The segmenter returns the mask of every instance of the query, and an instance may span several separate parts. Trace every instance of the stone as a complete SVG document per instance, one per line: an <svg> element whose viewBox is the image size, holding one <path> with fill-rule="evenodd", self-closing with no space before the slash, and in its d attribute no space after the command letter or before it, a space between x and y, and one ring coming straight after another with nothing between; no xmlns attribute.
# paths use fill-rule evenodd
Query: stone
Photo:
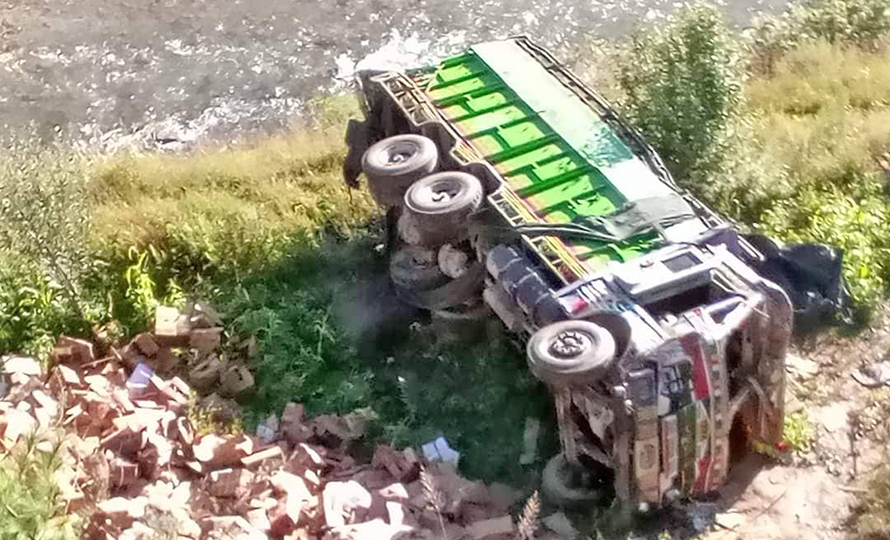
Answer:
<svg viewBox="0 0 890 540"><path fill-rule="evenodd" d="M573 540L578 537L580 533L573 525L564 512L557 512L542 519L542 522L546 528L569 540Z"/></svg>

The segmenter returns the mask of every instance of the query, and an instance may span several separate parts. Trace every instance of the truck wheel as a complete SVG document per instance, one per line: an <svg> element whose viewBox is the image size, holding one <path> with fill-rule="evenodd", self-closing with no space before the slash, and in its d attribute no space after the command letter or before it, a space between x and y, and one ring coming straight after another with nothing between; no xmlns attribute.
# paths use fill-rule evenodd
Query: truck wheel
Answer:
<svg viewBox="0 0 890 540"><path fill-rule="evenodd" d="M368 179L369 189L374 199L381 207L388 208L402 203L405 192L411 184L434 171L438 163L438 152L434 142L426 137L408 134L390 137L373 144L362 156L362 169Z"/></svg>
<svg viewBox="0 0 890 540"><path fill-rule="evenodd" d="M461 172L443 172L427 176L411 185L405 194L404 201L406 210L414 215L414 220L426 245L437 246L461 240L467 235L466 218L481 205L484 194L482 184L475 176Z"/></svg>
<svg viewBox="0 0 890 540"><path fill-rule="evenodd" d="M393 282L397 287L411 291L425 291L435 289L449 282L449 278L442 273L438 264L436 251L419 246L407 246L395 252L392 256L390 262L390 275Z"/></svg>
<svg viewBox="0 0 890 540"><path fill-rule="evenodd" d="M583 320L568 320L551 324L540 329L532 335L527 346L527 359L530 370L540 380L551 385L562 386L588 384L602 378L613 363L616 352L616 343L610 332L597 324Z"/></svg>
<svg viewBox="0 0 890 540"><path fill-rule="evenodd" d="M570 464L563 454L558 454L549 460L542 473L542 491L546 499L556 506L569 507L592 503L601 500L604 494L602 490L594 488L588 471L584 470L583 466Z"/></svg>

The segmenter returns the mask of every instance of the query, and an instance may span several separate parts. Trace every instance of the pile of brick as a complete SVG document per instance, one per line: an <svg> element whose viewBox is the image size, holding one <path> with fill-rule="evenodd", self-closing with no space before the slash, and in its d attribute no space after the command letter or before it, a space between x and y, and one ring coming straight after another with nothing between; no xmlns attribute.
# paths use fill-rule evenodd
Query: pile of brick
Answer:
<svg viewBox="0 0 890 540"><path fill-rule="evenodd" d="M160 312L155 333L138 336L119 351L112 346L98 359L94 343L62 336L55 350L55 367L45 374L37 362L25 357L6 357L0 367L7 391L0 404L0 453L8 452L31 431L50 430L64 435L63 450L74 464L61 493L71 511L88 517L85 538L120 539L153 538L162 526L165 537L185 539L214 538L364 539L411 538L515 538L516 527L509 511L518 502L516 493L507 487L468 481L457 475L448 463L426 463L409 449L401 451L379 445L369 463L359 463L347 452L364 433L365 423L363 415L305 417L302 406L290 402L281 414L262 423L257 435L198 435L188 417L190 385L177 375L166 378L158 374L169 370L171 347L199 348L207 361L219 345L218 332L198 332L186 326L182 315ZM139 365L150 365L145 382L134 381Z"/></svg>

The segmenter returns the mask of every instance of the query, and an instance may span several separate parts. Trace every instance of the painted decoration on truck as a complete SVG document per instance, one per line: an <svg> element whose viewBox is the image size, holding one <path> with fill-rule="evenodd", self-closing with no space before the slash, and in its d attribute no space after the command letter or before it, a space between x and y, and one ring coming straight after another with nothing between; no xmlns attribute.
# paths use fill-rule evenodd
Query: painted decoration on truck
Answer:
<svg viewBox="0 0 890 540"><path fill-rule="evenodd" d="M675 482L679 474L679 444L678 421L676 415L670 415L661 419L661 436L662 470L660 476L660 496L663 497L666 492L674 487Z"/></svg>
<svg viewBox="0 0 890 540"><path fill-rule="evenodd" d="M679 468L682 491L685 493L690 493L694 487L695 476L696 472L695 438L696 422L696 409L693 403L682 408L677 414L679 437Z"/></svg>

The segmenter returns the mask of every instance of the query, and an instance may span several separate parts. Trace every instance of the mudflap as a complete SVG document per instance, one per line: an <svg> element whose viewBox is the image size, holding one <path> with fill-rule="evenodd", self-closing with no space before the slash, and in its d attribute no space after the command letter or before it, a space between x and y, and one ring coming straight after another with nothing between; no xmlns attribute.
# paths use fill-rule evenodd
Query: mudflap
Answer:
<svg viewBox="0 0 890 540"><path fill-rule="evenodd" d="M358 178L362 171L361 161L363 155L370 145L370 132L368 123L354 119L349 119L347 126L345 139L348 149L348 151L343 163L343 175L344 183L350 188L354 189L360 186Z"/></svg>

